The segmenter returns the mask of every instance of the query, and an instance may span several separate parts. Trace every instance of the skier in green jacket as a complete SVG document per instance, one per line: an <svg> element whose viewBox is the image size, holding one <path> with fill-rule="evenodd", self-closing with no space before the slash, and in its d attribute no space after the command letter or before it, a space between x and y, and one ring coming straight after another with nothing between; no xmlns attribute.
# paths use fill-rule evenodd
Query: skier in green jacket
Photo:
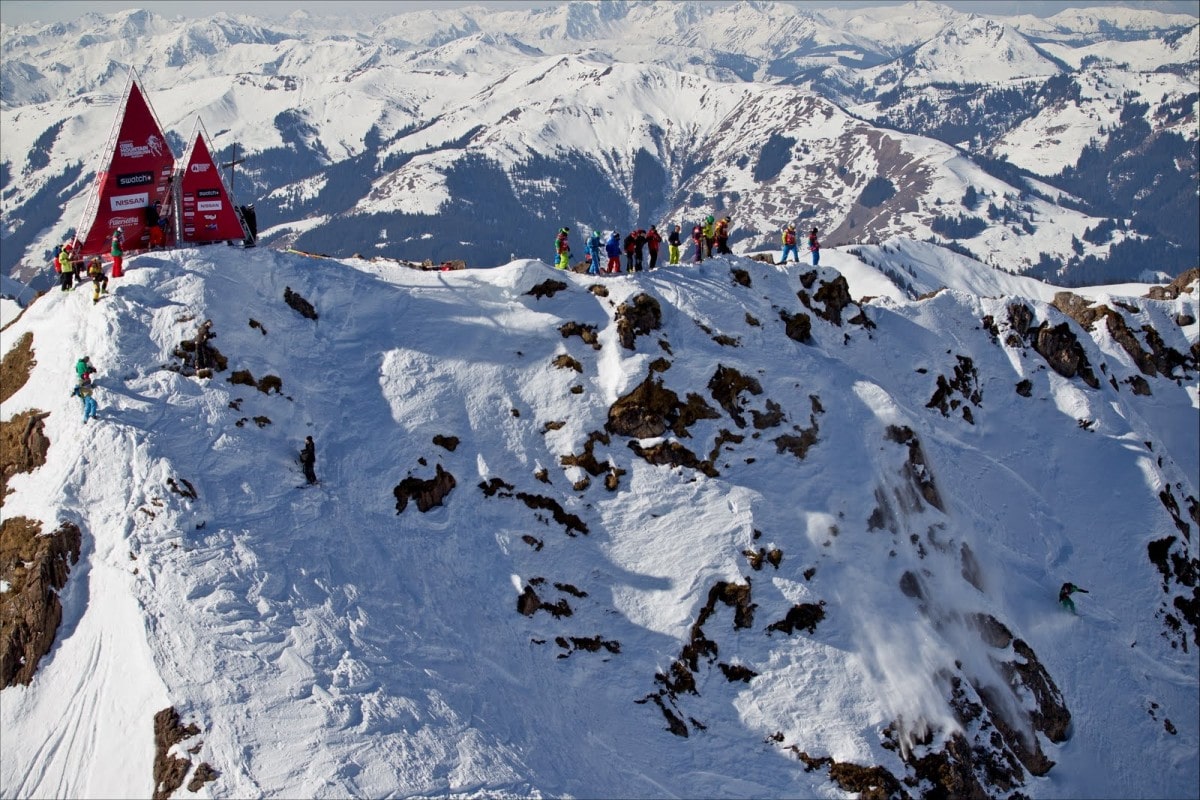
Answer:
<svg viewBox="0 0 1200 800"><path fill-rule="evenodd" d="M1073 601L1070 596L1074 593L1089 593L1089 591L1070 582L1065 582L1060 589L1059 598L1060 604L1066 609L1073 613L1077 612Z"/></svg>

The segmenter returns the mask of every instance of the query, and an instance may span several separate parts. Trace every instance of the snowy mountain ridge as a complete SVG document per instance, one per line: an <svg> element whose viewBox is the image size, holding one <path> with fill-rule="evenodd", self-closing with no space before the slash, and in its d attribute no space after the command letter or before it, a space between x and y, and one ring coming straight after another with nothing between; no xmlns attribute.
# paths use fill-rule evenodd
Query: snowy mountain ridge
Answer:
<svg viewBox="0 0 1200 800"><path fill-rule="evenodd" d="M385 259L322 259L268 250L210 247L134 256L108 298L50 291L4 322L3 438L23 461L5 469L4 552L21 524L42 530L30 543L80 536L60 591L62 625L44 657L4 649L4 670L29 667L28 679L0 690L2 796L200 796L792 796L1185 797L1200 788L1195 555L1200 286L1194 273L1167 287L1100 287L1075 296L1028 278L985 269L934 244L894 238L879 245L826 249L820 270L727 256L637 275L592 277L519 260L491 270L419 271ZM83 424L70 390L74 358L87 353L96 366L100 419ZM0 610L18 607L28 586L26 557L5 560ZM315 438L318 486L305 488L295 455L306 434ZM1066 580L1087 588L1074 618L1055 601Z"/></svg>
<svg viewBox="0 0 1200 800"><path fill-rule="evenodd" d="M167 20L142 11L87 16L66 25L5 27L0 98L5 127L0 161L5 213L3 270L24 281L44 281L46 256L76 223L118 98L133 67L167 130L178 137L202 118L223 158L244 157L234 190L257 205L265 244L323 252L496 265L515 255L540 258L545 236L564 224L615 228L691 222L715 211L734 215L734 245L747 252L772 246L786 220L818 225L837 244L871 244L896 235L933 240L996 268L1072 283L1174 274L1195 265L1200 248L1185 221L1198 201L1188 188L1197 175L1195 18L1113 8L1040 21L967 15L930 2L839 11L770 3L709 4L576 2L538 11L447 8L362 22L298 15L272 22L225 14L198 20ZM65 40L79 61L60 63Z"/></svg>

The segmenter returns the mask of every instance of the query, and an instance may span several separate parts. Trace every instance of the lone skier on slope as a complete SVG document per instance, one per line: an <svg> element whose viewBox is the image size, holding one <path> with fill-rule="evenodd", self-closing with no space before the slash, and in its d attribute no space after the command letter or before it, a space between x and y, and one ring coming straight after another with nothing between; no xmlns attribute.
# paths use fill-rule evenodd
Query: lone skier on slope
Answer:
<svg viewBox="0 0 1200 800"><path fill-rule="evenodd" d="M1070 582L1066 582L1061 586L1059 594L1059 601L1061 605L1072 613L1076 613L1076 609L1073 601L1070 596L1074 593L1089 593L1089 591Z"/></svg>
<svg viewBox="0 0 1200 800"><path fill-rule="evenodd" d="M315 444L311 435L306 437L304 446L301 450L299 459L303 469L306 480L309 485L313 485L317 483L317 479L315 475Z"/></svg>

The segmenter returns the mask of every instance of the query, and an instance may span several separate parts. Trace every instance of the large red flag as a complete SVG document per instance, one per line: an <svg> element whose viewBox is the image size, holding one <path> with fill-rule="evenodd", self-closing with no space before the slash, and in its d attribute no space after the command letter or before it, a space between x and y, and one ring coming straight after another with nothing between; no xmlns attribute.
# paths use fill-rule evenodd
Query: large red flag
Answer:
<svg viewBox="0 0 1200 800"><path fill-rule="evenodd" d="M76 254L91 255L109 252L113 232L119 227L123 229L124 249L129 250L146 249L150 239L146 209L160 201L162 216L169 216L172 210L171 185L175 159L159 124L131 70L129 85L98 169L93 194L89 200L75 235L81 249Z"/></svg>
<svg viewBox="0 0 1200 800"><path fill-rule="evenodd" d="M180 241L191 243L203 243L219 241L242 240L245 236L240 220L206 142L202 126L198 123L192 143L183 160L184 167L180 179L179 193L180 207Z"/></svg>

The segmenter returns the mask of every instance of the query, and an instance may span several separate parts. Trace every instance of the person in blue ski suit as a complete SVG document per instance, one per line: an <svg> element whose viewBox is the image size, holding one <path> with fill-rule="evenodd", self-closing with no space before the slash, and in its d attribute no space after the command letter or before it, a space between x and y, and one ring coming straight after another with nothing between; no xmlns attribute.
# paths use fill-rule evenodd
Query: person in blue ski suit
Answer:
<svg viewBox="0 0 1200 800"><path fill-rule="evenodd" d="M599 231L594 229L586 244L591 260L587 273L590 275L599 275L599 269L601 246L601 237Z"/></svg>
<svg viewBox="0 0 1200 800"><path fill-rule="evenodd" d="M620 236L618 232L614 230L611 234L605 246L605 252L608 257L607 272L613 274L620 272L620 260L622 249Z"/></svg>
<svg viewBox="0 0 1200 800"><path fill-rule="evenodd" d="M83 423L96 416L97 408L97 403L93 396L93 390L91 386L81 383L75 387L72 396L77 396L81 398L83 409Z"/></svg>

